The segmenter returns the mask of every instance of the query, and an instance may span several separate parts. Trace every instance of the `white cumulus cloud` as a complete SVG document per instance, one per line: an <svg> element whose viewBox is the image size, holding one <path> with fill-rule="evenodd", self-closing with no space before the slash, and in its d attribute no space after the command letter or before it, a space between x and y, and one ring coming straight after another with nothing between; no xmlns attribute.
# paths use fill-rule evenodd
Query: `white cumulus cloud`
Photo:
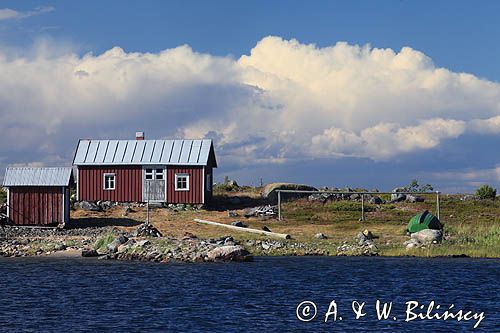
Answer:
<svg viewBox="0 0 500 333"><path fill-rule="evenodd" d="M54 7L48 6L44 6L42 7L38 7L33 10L29 11L18 11L13 9L7 8L0 8L0 21L4 20L15 19L22 19L50 12L54 10Z"/></svg>
<svg viewBox="0 0 500 333"><path fill-rule="evenodd" d="M470 74L458 73L435 66L430 58L416 50L406 47L398 51L340 43L323 48L277 37L265 37L248 54L236 59L197 53L188 46L182 46L157 53L130 53L116 47L98 55L90 53L80 56L74 53L50 54L45 52L23 57L0 53L0 129L3 138L0 142L0 158L4 163L16 163L27 154L32 155L19 163L33 162L33 155L47 163L71 162L73 148L79 138L130 138L136 130L145 130L148 137L213 137L216 141L219 154L226 161L246 163L284 163L289 160L320 157L357 156L378 160L388 160L397 155L436 148L445 140L452 140L469 131L473 133L498 134L500 114L500 85Z"/></svg>

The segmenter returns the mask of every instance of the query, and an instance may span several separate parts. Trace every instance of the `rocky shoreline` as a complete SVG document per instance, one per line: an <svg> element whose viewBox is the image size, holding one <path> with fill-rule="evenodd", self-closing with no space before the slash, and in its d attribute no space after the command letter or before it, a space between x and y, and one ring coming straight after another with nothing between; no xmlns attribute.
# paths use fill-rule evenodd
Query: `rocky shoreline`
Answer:
<svg viewBox="0 0 500 333"><path fill-rule="evenodd" d="M303 243L292 240L256 240L252 239L239 241L230 236L208 239L201 239L187 232L182 238L167 237L162 236L160 232L150 225L142 224L132 234L113 227L102 227L74 229L49 229L6 227L0 229L0 256L7 257L25 257L54 255L63 256L67 253L73 256L77 253L84 257L96 257L100 259L115 260L127 260L161 262L208 262L251 261L254 256L287 255L291 256L342 255L369 256L378 255L378 250L371 238L360 233L352 243L345 243L331 252L314 243Z"/></svg>

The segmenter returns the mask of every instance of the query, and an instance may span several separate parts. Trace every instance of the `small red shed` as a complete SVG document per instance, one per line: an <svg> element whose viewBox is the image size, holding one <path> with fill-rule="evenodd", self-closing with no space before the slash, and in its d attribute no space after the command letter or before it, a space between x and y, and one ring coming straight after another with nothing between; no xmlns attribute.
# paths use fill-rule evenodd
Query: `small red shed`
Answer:
<svg viewBox="0 0 500 333"><path fill-rule="evenodd" d="M147 202L153 202L193 204L204 204L210 202L212 195L213 171L217 166L212 140L144 140L144 132L137 132L135 140L80 140L77 147L73 163L77 168L77 200L84 201Z"/></svg>
<svg viewBox="0 0 500 333"><path fill-rule="evenodd" d="M68 223L70 218L70 188L72 181L72 169L67 167L40 168L26 167L7 168L3 183L3 185L7 190L7 195L8 215L9 221L16 225L45 225L49 226Z"/></svg>

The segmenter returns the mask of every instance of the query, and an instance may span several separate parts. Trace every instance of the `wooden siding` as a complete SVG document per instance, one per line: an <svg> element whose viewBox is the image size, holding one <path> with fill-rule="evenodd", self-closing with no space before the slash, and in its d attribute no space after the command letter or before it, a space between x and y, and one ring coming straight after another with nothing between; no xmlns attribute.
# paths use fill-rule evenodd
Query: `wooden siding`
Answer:
<svg viewBox="0 0 500 333"><path fill-rule="evenodd" d="M80 201L96 201L101 200L106 201L131 202L142 202L142 166L94 166L90 167L80 166L78 169L78 188ZM114 173L116 177L115 180L115 190L104 190L104 183L103 178L105 173Z"/></svg>
<svg viewBox="0 0 500 333"><path fill-rule="evenodd" d="M174 203L197 204L203 204L203 179L204 175L202 166L189 166L181 167L167 166L167 203ZM175 174L190 174L189 181L189 191L175 191Z"/></svg>
<svg viewBox="0 0 500 333"><path fill-rule="evenodd" d="M65 214L65 221L63 221L63 214L64 206L69 207L69 195L64 198L67 202L63 202L63 188L61 187L32 187L25 186L21 187L9 187L9 218L15 225L47 225L58 224L62 222L69 222L69 210Z"/></svg>

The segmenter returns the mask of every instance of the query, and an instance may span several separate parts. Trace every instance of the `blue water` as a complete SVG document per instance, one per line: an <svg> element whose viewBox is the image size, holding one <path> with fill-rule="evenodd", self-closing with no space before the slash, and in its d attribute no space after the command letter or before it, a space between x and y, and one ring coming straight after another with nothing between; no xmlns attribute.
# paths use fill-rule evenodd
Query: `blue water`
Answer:
<svg viewBox="0 0 500 333"><path fill-rule="evenodd" d="M50 331L205 332L439 332L473 331L474 321L452 321L424 320L405 322L405 302L413 300L427 304L433 300L446 310L452 302L457 309L484 311L486 317L475 331L500 332L499 296L500 260L454 259L315 257L283 257L279 258L257 258L253 263L203 264L162 264L131 262L103 261L92 259L54 259L44 258L0 259L0 330L4 332L31 331L41 332ZM296 306L304 300L314 301L318 314L311 322L300 322L296 316ZM377 321L375 309L375 299L394 303L389 321ZM332 299L336 301L338 313L342 320L324 322L324 316ZM364 309L367 315L356 321L350 305L353 300L366 303Z"/></svg>

